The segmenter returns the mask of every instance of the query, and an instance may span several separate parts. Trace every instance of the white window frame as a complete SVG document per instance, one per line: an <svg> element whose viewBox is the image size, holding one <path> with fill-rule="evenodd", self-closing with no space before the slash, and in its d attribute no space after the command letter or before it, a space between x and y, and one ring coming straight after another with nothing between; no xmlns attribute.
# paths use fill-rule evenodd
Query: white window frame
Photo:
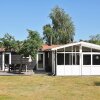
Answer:
<svg viewBox="0 0 100 100"><path fill-rule="evenodd" d="M41 52L37 53L37 70L45 70L45 53L44 52ZM38 56L39 54L43 54L43 68L39 68L38 65Z"/></svg>

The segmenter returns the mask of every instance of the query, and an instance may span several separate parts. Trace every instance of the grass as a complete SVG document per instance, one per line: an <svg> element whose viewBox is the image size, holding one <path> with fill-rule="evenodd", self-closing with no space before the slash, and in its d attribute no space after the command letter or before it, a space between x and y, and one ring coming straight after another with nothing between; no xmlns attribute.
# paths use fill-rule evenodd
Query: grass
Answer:
<svg viewBox="0 0 100 100"><path fill-rule="evenodd" d="M0 76L0 100L100 100L100 76L86 76L80 77L82 76L76 77L58 77L39 75L35 75L33 76Z"/></svg>

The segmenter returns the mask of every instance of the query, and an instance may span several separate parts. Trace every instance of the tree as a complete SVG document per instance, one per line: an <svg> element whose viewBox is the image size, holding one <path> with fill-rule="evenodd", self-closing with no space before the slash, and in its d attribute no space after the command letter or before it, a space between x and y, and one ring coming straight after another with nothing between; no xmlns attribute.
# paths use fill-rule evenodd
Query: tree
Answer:
<svg viewBox="0 0 100 100"><path fill-rule="evenodd" d="M16 52L19 53L20 53L21 49L23 45L23 41L16 40L16 45L15 43L16 48Z"/></svg>
<svg viewBox="0 0 100 100"><path fill-rule="evenodd" d="M7 33L8 34L5 34L3 38L0 38L0 42L1 42L3 48L4 46L5 50L10 51L16 50L16 42L14 36L11 35Z"/></svg>
<svg viewBox="0 0 100 100"><path fill-rule="evenodd" d="M52 22L51 26L50 23L48 26L48 24L43 27L43 34L45 39L48 44L50 44L50 42L54 44L63 44L67 43L72 42L74 38L75 32L74 33L75 29L73 23L70 16L67 14L65 12L61 7L60 9L57 5L56 7L52 9L51 14L50 12L49 16L52 21ZM49 27L49 31L47 31L48 29Z"/></svg>
<svg viewBox="0 0 100 100"><path fill-rule="evenodd" d="M100 34L95 34L97 35L91 35L89 41L91 43L97 44L100 45Z"/></svg>
<svg viewBox="0 0 100 100"><path fill-rule="evenodd" d="M26 40L25 39L22 47L20 53L23 53L25 55L23 56L27 56L31 55L33 59L36 57L37 52L40 48L42 44L43 43L41 38L40 37L38 32L30 30L28 30L28 34L29 34Z"/></svg>
<svg viewBox="0 0 100 100"><path fill-rule="evenodd" d="M52 44L53 40L52 39L54 36L53 30L50 24L48 24L43 27L44 32L43 32L45 40L48 42L46 43Z"/></svg>

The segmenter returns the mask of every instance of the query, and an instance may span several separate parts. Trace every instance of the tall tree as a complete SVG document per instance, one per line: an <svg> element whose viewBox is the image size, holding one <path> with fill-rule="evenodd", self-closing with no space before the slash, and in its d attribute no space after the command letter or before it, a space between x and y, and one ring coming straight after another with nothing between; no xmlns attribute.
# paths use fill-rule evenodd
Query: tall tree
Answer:
<svg viewBox="0 0 100 100"><path fill-rule="evenodd" d="M52 9L51 14L50 12L49 16L52 21L52 22L51 26L50 23L48 26L48 24L44 26L43 31L44 38L45 38L48 44L50 44L50 42L54 44L63 44L68 43L73 41L75 33L75 29L72 21L70 16L67 14L65 12L61 7L60 9L57 5L56 7ZM47 31L47 30L49 26L49 31ZM52 38L52 39L50 38L51 36ZM51 30L51 34L50 32Z"/></svg>
<svg viewBox="0 0 100 100"><path fill-rule="evenodd" d="M24 47L22 47L20 52L24 54L26 56L27 56L31 55L33 59L36 57L36 54L40 47L41 47L42 43L42 39L40 37L38 32L30 30L28 30L28 34L29 34L26 40L24 41L23 46Z"/></svg>
<svg viewBox="0 0 100 100"><path fill-rule="evenodd" d="M48 24L43 27L44 33L43 31L44 37L47 43L52 44L54 35L53 30L50 24Z"/></svg>

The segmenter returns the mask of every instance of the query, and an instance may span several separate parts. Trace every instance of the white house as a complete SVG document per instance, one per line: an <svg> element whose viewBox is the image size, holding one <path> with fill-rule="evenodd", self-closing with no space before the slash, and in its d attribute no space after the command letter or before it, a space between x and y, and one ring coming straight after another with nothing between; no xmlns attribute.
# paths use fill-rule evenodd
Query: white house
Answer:
<svg viewBox="0 0 100 100"><path fill-rule="evenodd" d="M44 70L45 70L45 67L46 69L48 64L47 61L51 63L51 67L52 73L59 76L72 75L100 75L100 46L95 44L84 42L79 42L77 43L72 43L59 46L50 46L44 50L40 51L37 55L37 70L39 70L39 66L40 64L40 69ZM39 65L39 59L41 60ZM47 57L45 56L46 54L47 56ZM42 68L43 66L43 69Z"/></svg>

